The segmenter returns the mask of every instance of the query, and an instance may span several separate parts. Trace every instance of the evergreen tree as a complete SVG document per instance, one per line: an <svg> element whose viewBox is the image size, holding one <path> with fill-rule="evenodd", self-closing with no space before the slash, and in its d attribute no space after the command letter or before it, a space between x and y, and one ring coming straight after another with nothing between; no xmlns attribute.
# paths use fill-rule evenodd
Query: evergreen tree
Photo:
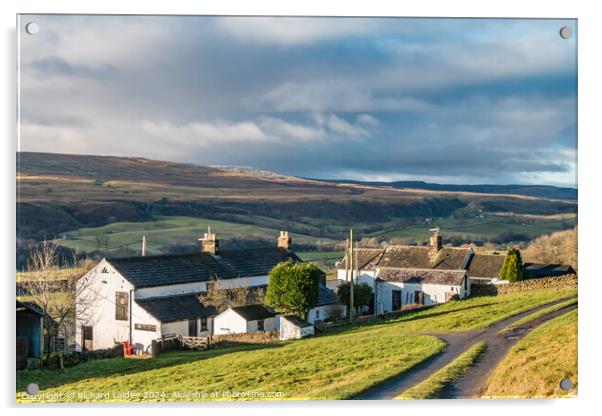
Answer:
<svg viewBox="0 0 602 416"><path fill-rule="evenodd" d="M520 281L524 279L524 275L522 259L521 255L519 250L515 248L510 248L505 258L504 263L499 276L501 280L507 280L513 282Z"/></svg>

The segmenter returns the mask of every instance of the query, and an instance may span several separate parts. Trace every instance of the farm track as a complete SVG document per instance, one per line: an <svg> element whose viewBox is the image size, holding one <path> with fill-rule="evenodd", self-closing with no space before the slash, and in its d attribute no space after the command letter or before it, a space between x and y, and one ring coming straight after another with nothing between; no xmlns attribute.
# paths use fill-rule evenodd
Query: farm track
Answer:
<svg viewBox="0 0 602 416"><path fill-rule="evenodd" d="M449 344L444 351L418 364L411 369L363 392L352 399L361 400L388 400L393 399L406 390L418 384L451 362L473 345L482 341L486 342L488 348L486 352L472 368L459 380L444 390L440 398L474 398L478 397L488 377L512 346L538 326L577 307L573 304L530 321L507 332L498 334L500 330L535 312L566 301L575 297L569 297L542 305L496 323L485 329L443 334L436 333L424 334L436 336Z"/></svg>

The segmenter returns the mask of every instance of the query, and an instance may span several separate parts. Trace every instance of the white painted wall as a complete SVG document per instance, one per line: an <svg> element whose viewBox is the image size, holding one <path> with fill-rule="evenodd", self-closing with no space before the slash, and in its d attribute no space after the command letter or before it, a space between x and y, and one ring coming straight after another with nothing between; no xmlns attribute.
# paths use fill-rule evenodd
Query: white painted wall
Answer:
<svg viewBox="0 0 602 416"><path fill-rule="evenodd" d="M101 349L113 347L117 343L129 340L129 321L115 320L115 292L133 292L133 286L114 269L106 260L102 260L97 266L81 277L79 283L85 286L85 290L82 290L81 296L88 299L95 298L94 304L84 313L79 307L81 303L76 301L77 316L75 333L77 350L81 350L82 335L81 330L82 325L93 326L93 349ZM86 279L91 279L89 284L83 283ZM107 269L107 273L102 273L103 268ZM131 301L129 307L132 308Z"/></svg>
<svg viewBox="0 0 602 416"><path fill-rule="evenodd" d="M214 334L218 335L234 333L245 333L247 330L247 323L244 318L243 318L231 309L227 309L227 310L218 315L214 317L213 322L213 326Z"/></svg>
<svg viewBox="0 0 602 416"><path fill-rule="evenodd" d="M193 282L195 283L178 284L144 288L137 289L135 292L135 299L142 299L166 296L205 292L207 288L206 282Z"/></svg>
<svg viewBox="0 0 602 416"><path fill-rule="evenodd" d="M447 285L413 284L409 284L389 282L384 282L376 283L377 271L371 270L361 270L358 277L355 282L362 283L366 283L372 287L373 291L376 295L375 302L375 312L379 314L383 311L388 312L392 310L392 290L402 290L402 306L407 304L406 299L409 292L411 299L409 303L413 303L414 291L424 291L424 304L427 305L445 302L445 292L454 292L459 294L460 298L464 298L470 294L470 280L466 277L467 283L465 291L464 284L451 286ZM337 279L344 282L345 280L345 269L337 269Z"/></svg>
<svg viewBox="0 0 602 416"><path fill-rule="evenodd" d="M288 320L283 316L279 316L279 340L286 340L297 339L314 334L314 325L302 328L300 328Z"/></svg>
<svg viewBox="0 0 602 416"><path fill-rule="evenodd" d="M346 314L345 306L337 304L330 304L316 307L309 310L308 315L307 321L313 324L317 321L324 320L334 315L337 315L337 310L341 311L338 315L342 317Z"/></svg>

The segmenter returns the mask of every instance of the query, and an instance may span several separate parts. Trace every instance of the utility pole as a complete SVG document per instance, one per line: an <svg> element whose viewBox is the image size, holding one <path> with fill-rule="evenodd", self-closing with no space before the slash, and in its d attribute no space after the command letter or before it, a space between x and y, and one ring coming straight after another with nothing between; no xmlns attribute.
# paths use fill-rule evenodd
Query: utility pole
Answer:
<svg viewBox="0 0 602 416"><path fill-rule="evenodd" d="M350 260L350 270L351 271L350 280L350 323L353 323L354 319L354 262L353 239L353 231L351 228L350 233L350 239L349 237L350 242L349 246L350 252L349 256Z"/></svg>
<svg viewBox="0 0 602 416"><path fill-rule="evenodd" d="M141 256L146 256L146 238L144 234L142 238L142 243Z"/></svg>
<svg viewBox="0 0 602 416"><path fill-rule="evenodd" d="M349 260L350 262L349 255L349 239L346 239L346 259L345 264L346 268L345 269L345 282L348 283L349 281L349 265L350 267Z"/></svg>

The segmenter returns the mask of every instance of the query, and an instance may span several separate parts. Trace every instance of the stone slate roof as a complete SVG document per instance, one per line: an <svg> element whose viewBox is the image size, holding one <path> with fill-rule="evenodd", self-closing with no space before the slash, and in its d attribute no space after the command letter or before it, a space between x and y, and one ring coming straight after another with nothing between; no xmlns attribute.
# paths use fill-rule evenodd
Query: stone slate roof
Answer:
<svg viewBox="0 0 602 416"><path fill-rule="evenodd" d="M136 303L154 317L162 322L170 322L212 316L216 314L216 308L205 306L198 301L197 294L182 295L161 297L145 299L137 299Z"/></svg>
<svg viewBox="0 0 602 416"><path fill-rule="evenodd" d="M289 315L282 317L287 320L296 326L300 328L309 327L313 326L312 324L304 320L296 315Z"/></svg>
<svg viewBox="0 0 602 416"><path fill-rule="evenodd" d="M443 247L435 256L431 256L430 247L426 246L395 246L391 245L383 249L358 249L358 261L360 269L372 269L385 267L404 268L437 269L443 269L447 270L456 269L461 270L465 267L468 257L471 252L469 248L465 248ZM345 268L345 260L343 260L341 268Z"/></svg>
<svg viewBox="0 0 602 416"><path fill-rule="evenodd" d="M272 268L278 264L289 260L300 263L301 259L292 252L281 248L263 248L261 249L253 249L221 252L217 255L203 252L175 255L168 255L106 259L114 268L137 288L186 283L209 281L217 278L222 279L268 275Z"/></svg>
<svg viewBox="0 0 602 416"><path fill-rule="evenodd" d="M466 274L466 271L462 270L447 270L425 269L409 269L387 268L381 268L377 277L381 280L390 282L409 283L431 284L435 284L457 286L461 285Z"/></svg>
<svg viewBox="0 0 602 416"><path fill-rule="evenodd" d="M524 269L526 272L528 277L533 278L547 277L562 276L568 274L575 274L574 269L570 265L554 264L530 263L524 263Z"/></svg>
<svg viewBox="0 0 602 416"><path fill-rule="evenodd" d="M269 308L265 306L260 304L250 305L234 307L229 308L231 309L247 321L263 320L269 318L277 316L275 312Z"/></svg>
<svg viewBox="0 0 602 416"><path fill-rule="evenodd" d="M475 253L470 261L468 269L469 276L474 277L479 277L498 278L505 259L505 255L487 254L477 254Z"/></svg>
<svg viewBox="0 0 602 416"><path fill-rule="evenodd" d="M335 292L334 291L323 284L320 284L319 289L319 298L317 307L318 306L322 306L332 304L337 302L337 296Z"/></svg>

